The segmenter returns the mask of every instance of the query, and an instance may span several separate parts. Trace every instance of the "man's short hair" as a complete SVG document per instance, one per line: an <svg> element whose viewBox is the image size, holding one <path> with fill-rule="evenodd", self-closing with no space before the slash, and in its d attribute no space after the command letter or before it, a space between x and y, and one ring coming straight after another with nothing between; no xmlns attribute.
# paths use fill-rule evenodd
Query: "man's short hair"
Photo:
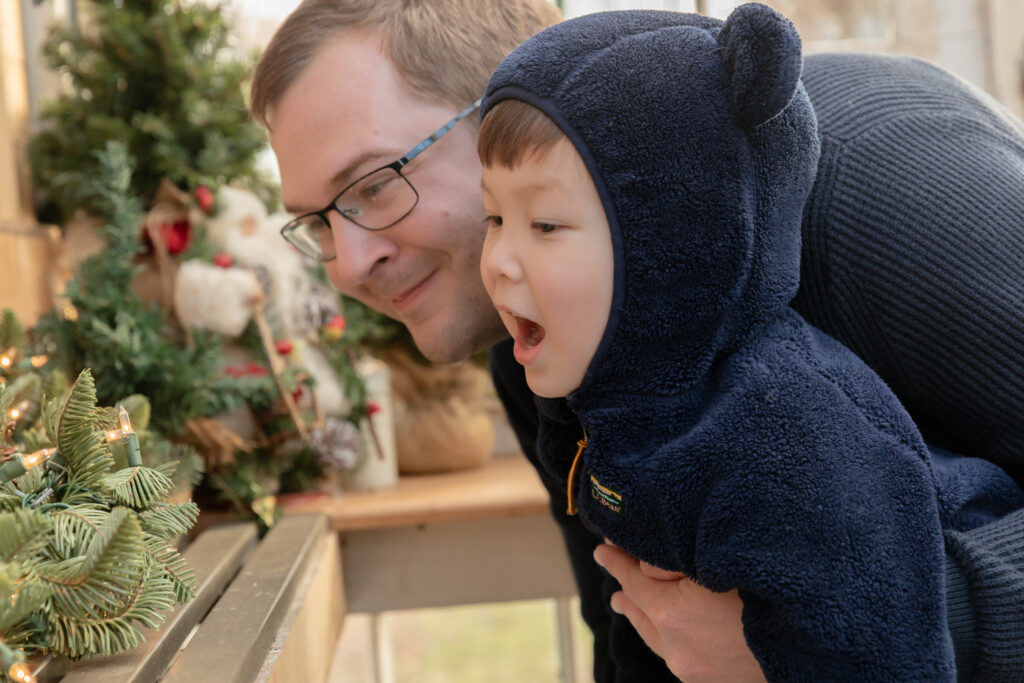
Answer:
<svg viewBox="0 0 1024 683"><path fill-rule="evenodd" d="M269 128L269 111L313 59L322 45L347 31L367 29L380 35L384 54L390 59L413 93L429 101L445 103L459 110L482 96L491 73L502 59L528 37L561 19L559 10L548 0L305 0L286 19L272 37L254 71L249 110L257 121Z"/></svg>
<svg viewBox="0 0 1024 683"><path fill-rule="evenodd" d="M478 138L478 154L484 167L502 166L508 168L514 168L528 158L540 159L558 142L566 137L557 124L537 108L520 100L509 99L499 102L489 110L481 125Z"/></svg>

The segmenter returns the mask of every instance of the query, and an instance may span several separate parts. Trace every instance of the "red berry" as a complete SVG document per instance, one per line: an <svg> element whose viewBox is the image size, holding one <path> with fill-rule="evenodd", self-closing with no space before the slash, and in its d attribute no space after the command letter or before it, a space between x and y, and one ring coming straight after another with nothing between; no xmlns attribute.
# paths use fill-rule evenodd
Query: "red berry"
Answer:
<svg viewBox="0 0 1024 683"><path fill-rule="evenodd" d="M189 245L191 238L191 228L190 223L186 220L181 220L177 221L161 223L159 231L169 254L174 255L178 254L186 250Z"/></svg>
<svg viewBox="0 0 1024 683"><path fill-rule="evenodd" d="M346 321L345 317L339 314L334 316L328 321L327 326L333 329L343 332L346 327Z"/></svg>
<svg viewBox="0 0 1024 683"><path fill-rule="evenodd" d="M249 361L246 366L247 374L255 376L265 376L269 374L269 371L263 366L253 361Z"/></svg>
<svg viewBox="0 0 1024 683"><path fill-rule="evenodd" d="M379 403L371 400L367 402L366 410L367 416L372 416L380 412L382 409Z"/></svg>
<svg viewBox="0 0 1024 683"><path fill-rule="evenodd" d="M213 258L213 263L218 266L224 268L230 268L233 264L233 258L227 253L222 251L215 254Z"/></svg>
<svg viewBox="0 0 1024 683"><path fill-rule="evenodd" d="M208 215L212 213L215 202L215 198L211 188L205 185L200 185L194 189L193 194L200 209Z"/></svg>
<svg viewBox="0 0 1024 683"><path fill-rule="evenodd" d="M291 342L287 340L277 340L275 343L275 348L278 353L282 355L287 355L291 353L293 346Z"/></svg>

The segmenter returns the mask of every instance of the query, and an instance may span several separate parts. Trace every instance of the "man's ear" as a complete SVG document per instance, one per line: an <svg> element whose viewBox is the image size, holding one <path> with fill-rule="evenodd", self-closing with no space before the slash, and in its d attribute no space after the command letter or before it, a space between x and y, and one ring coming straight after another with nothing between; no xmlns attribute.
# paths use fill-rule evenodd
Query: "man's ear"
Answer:
<svg viewBox="0 0 1024 683"><path fill-rule="evenodd" d="M725 65L731 79L731 96L737 122L745 129L752 129L773 118L786 108L797 88L802 69L801 40L793 24L778 12L762 4L750 3L737 7L725 22L716 39L723 52Z"/></svg>

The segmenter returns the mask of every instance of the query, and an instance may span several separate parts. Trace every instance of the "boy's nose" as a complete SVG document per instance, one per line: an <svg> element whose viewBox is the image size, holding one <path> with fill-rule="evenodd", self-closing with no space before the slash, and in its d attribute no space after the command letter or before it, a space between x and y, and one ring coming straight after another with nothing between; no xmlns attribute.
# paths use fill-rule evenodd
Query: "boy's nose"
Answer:
<svg viewBox="0 0 1024 683"><path fill-rule="evenodd" d="M514 281L523 280L524 274L514 241L503 231L497 232L489 232L485 240L481 261L485 276L489 274L495 278L502 278Z"/></svg>

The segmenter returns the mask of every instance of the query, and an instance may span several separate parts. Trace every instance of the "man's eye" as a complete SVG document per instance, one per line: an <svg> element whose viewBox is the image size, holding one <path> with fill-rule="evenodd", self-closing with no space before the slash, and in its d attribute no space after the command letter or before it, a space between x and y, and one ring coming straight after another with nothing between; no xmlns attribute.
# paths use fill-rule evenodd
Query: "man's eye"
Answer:
<svg viewBox="0 0 1024 683"><path fill-rule="evenodd" d="M489 227L500 227L503 222L501 216L495 215L487 215L484 221Z"/></svg>
<svg viewBox="0 0 1024 683"><path fill-rule="evenodd" d="M391 180L383 180L363 187L360 191L361 197L366 200L372 200L382 193Z"/></svg>

